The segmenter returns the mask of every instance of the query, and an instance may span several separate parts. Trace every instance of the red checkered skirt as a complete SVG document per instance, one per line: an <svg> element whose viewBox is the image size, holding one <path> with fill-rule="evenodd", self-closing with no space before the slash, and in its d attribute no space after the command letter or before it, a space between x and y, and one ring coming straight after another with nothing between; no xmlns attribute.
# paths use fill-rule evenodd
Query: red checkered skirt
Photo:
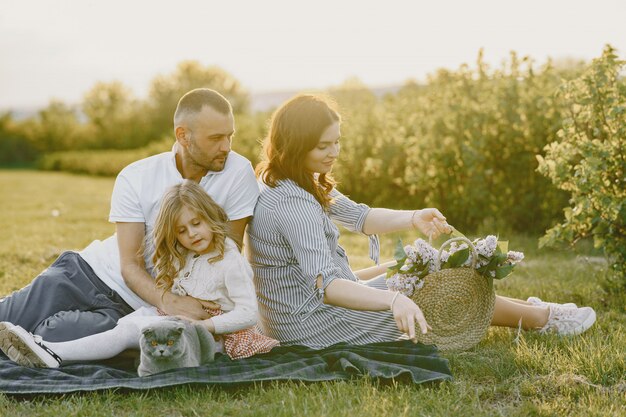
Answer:
<svg viewBox="0 0 626 417"><path fill-rule="evenodd" d="M269 352L273 348L280 345L278 341L262 334L256 325L236 332L220 335L223 341L225 353L232 359L246 358L257 354ZM222 315L223 311L219 309L204 309L213 316Z"/></svg>

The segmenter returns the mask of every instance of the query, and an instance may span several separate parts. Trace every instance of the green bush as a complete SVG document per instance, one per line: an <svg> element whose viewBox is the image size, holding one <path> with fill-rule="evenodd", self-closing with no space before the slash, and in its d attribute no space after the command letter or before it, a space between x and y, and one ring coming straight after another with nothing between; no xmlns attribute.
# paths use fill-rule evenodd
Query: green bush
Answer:
<svg viewBox="0 0 626 417"><path fill-rule="evenodd" d="M19 122L14 121L10 113L0 114L0 166L21 166L29 164L33 162L37 155L37 151L34 147L28 140Z"/></svg>
<svg viewBox="0 0 626 417"><path fill-rule="evenodd" d="M438 207L457 228L467 231L489 230L504 233L510 231L542 232L558 223L572 191L565 186L555 187L537 168L536 155L551 151L547 144L560 141L557 133L572 110L571 99L565 94L555 94L565 80L581 75L580 63L536 66L529 58L519 58L514 54L497 69L488 68L480 54L476 66L463 65L457 70L440 70L428 78L425 84L408 83L396 93L380 97L355 79L329 92L339 103L343 118L341 162L335 172L342 190L356 200L372 205L397 208ZM148 101L139 104L121 84L97 84L85 97L82 109L89 123L78 123L74 109L56 104L50 106L26 132L36 152L65 151L46 155L40 161L41 168L112 176L130 162L170 148L172 140L168 139L143 146L151 137L157 138L171 135L171 118L176 99L193 84L204 83L226 91L235 104L237 133L233 142L233 149L250 159L254 165L258 162L269 113L246 113L247 94L231 76L216 68L206 68L194 62L181 64L173 74L155 79ZM590 107L603 98L599 94L590 98ZM105 150L96 152L79 150L98 147ZM604 226L598 226L594 233L601 236ZM613 109L615 120L624 115ZM122 147L138 149L114 150ZM599 165L606 163L599 157Z"/></svg>
<svg viewBox="0 0 626 417"><path fill-rule="evenodd" d="M538 156L539 164L538 171L550 179L559 188L570 194L569 206L564 209L565 221L548 230L539 245L553 245L563 242L573 243L586 236L593 235L595 246L604 249L614 270L626 286L626 83L620 73L624 68L626 61L618 60L613 48L607 45L601 58L595 59L585 73L564 85L559 92L567 104L567 116L564 120L562 129L558 133L559 140L546 145L546 157Z"/></svg>
<svg viewBox="0 0 626 417"><path fill-rule="evenodd" d="M548 180L536 172L537 163L535 157L547 143L554 141L561 122L561 102L554 94L561 82L561 71L548 64L536 70L529 59L520 59L513 53L510 61L497 70L490 70L479 57L476 69L465 65L456 71L441 70L429 78L425 85L408 84L396 94L374 102L362 91L354 91L350 101L340 96L338 100L347 115L342 131L344 138L342 163L336 172L344 190L355 198L373 205L406 208L432 206L440 208L452 223L463 230L475 230L481 227L502 231L511 230L542 231L553 224L567 202L567 194L554 188Z"/></svg>
<svg viewBox="0 0 626 417"><path fill-rule="evenodd" d="M56 152L45 154L38 160L38 167L43 170L62 171L101 176L115 176L127 165L137 160L153 155L170 150L174 142L173 137L166 137L161 140L153 142L143 147L134 149L77 150ZM259 113L253 115L245 114L237 116L236 123L236 133L233 143L233 149L252 161L253 165L259 161L261 147L260 143L265 133L266 127L266 121L269 115L265 113Z"/></svg>
<svg viewBox="0 0 626 417"><path fill-rule="evenodd" d="M115 149L107 150L84 150L57 152L46 154L38 160L38 165L39 169L57 171L62 171L101 176L115 176L127 165L137 160L153 155L170 150L173 142L172 139L165 139L160 141L154 142L142 148L127 150L119 150Z"/></svg>

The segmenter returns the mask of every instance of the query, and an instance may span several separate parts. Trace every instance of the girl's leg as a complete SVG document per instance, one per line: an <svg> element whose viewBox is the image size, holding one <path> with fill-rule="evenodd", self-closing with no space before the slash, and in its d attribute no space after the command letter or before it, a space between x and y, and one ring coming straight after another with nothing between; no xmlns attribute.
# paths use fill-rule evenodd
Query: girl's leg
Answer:
<svg viewBox="0 0 626 417"><path fill-rule="evenodd" d="M133 322L125 322L119 324L111 330L74 340L65 342L50 342L42 341L45 345L53 351L62 359L64 363L82 361L91 361L108 359L113 357L127 349L139 349L140 330Z"/></svg>
<svg viewBox="0 0 626 417"><path fill-rule="evenodd" d="M542 328L547 322L550 314L548 306L536 306L523 301L500 296L496 296L496 301L491 326L519 327L521 320L521 327L526 330Z"/></svg>

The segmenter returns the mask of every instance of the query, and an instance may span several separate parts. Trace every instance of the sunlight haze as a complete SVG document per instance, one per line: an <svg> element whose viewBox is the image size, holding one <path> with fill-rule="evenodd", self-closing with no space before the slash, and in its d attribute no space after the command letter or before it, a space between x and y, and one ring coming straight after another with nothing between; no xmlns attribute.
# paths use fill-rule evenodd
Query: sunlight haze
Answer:
<svg viewBox="0 0 626 417"><path fill-rule="evenodd" d="M419 80L441 67L454 69L464 62L473 64L480 48L484 48L485 60L496 67L512 50L531 57L541 65L548 57L590 59L600 55L604 44L611 43L622 57L626 51L626 2L618 0L578 1L418 1L283 1L277 0L255 1L106 1L78 0L44 1L24 0L16 1L0 0L0 109L45 106L52 97L74 104L98 81L120 80L139 97L145 96L150 82L156 75L172 72L181 60L196 60L205 65L216 65L231 73L249 92L328 87L354 76L372 87L400 84L409 79Z"/></svg>

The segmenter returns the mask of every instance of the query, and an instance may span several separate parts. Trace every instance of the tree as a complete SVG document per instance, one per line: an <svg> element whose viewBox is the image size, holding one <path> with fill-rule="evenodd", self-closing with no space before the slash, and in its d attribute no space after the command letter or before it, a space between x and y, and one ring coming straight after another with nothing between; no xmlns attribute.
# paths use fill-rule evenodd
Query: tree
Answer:
<svg viewBox="0 0 626 417"><path fill-rule="evenodd" d="M249 99L247 93L233 76L216 66L204 66L196 61L185 61L179 63L175 71L170 74L157 76L152 82L149 91L149 112L151 120L151 127L155 136L160 137L173 131L172 119L179 99L184 94L192 89L205 87L213 89L224 95L231 103L235 113L243 113L248 109Z"/></svg>
<svg viewBox="0 0 626 417"><path fill-rule="evenodd" d="M149 125L144 104L134 98L131 90L118 81L108 82L98 82L84 96L82 103L82 110L88 120L88 124L92 134L90 141L90 148L112 149L134 148L142 146L159 137L153 137Z"/></svg>
<svg viewBox="0 0 626 417"><path fill-rule="evenodd" d="M97 82L84 96L82 104L82 110L85 115L92 124L99 128L104 129L108 127L112 121L121 119L133 110L134 101L130 90L117 80L109 83L101 82Z"/></svg>
<svg viewBox="0 0 626 417"><path fill-rule="evenodd" d="M570 193L570 205L564 209L565 218L563 222L548 230L539 245L552 245L562 242L574 243L581 238L592 235L597 248L603 248L610 261L610 265L622 280L622 285L626 285L626 84L621 74L626 65L626 61L618 59L614 49L607 44L601 58L595 59L583 75L565 84L560 92L567 104L567 115L558 134L559 140L551 143L545 147L546 157L537 156L539 163L538 171L550 179L560 189Z"/></svg>
<svg viewBox="0 0 626 417"><path fill-rule="evenodd" d="M34 147L40 152L46 152L72 149L83 144L83 131L78 120L77 113L75 108L57 100L52 100L47 107L39 111L33 122L27 125L26 129L26 133Z"/></svg>

